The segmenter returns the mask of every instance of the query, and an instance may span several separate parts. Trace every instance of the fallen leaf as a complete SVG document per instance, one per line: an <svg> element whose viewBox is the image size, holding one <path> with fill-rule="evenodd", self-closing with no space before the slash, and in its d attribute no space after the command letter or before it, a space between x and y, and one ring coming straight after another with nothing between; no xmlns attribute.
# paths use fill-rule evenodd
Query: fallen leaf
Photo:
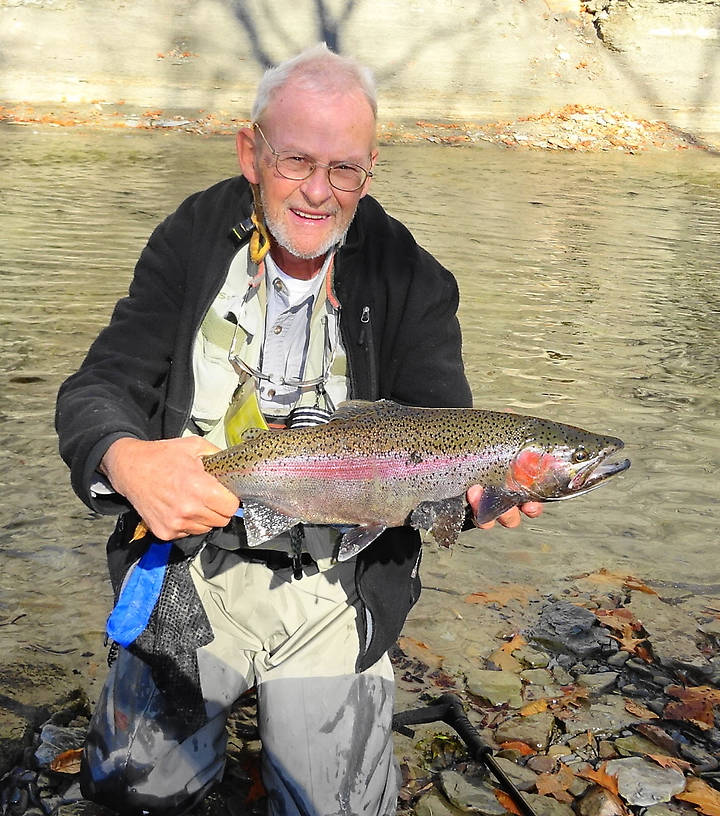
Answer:
<svg viewBox="0 0 720 816"><path fill-rule="evenodd" d="M687 772L693 768L693 764L689 762L676 757L670 757L666 755L648 754L646 756L654 761L663 768L673 768L683 773Z"/></svg>
<svg viewBox="0 0 720 816"><path fill-rule="evenodd" d="M533 748L526 743L515 740L504 742L499 746L503 749L518 751L522 755L526 756L535 754L536 752Z"/></svg>
<svg viewBox="0 0 720 816"><path fill-rule="evenodd" d="M68 750L57 755L51 762L50 767L53 771L66 774L75 774L80 772L81 759L83 752L83 748Z"/></svg>
<svg viewBox="0 0 720 816"><path fill-rule="evenodd" d="M664 717L671 720L681 720L690 722L696 725L703 730L708 730L714 726L714 716L712 703L708 700L696 699L668 703L663 710Z"/></svg>
<svg viewBox="0 0 720 816"><path fill-rule="evenodd" d="M627 589L639 591L648 594L657 595L658 593L654 590L646 585L642 582L636 579L631 576L627 576L626 580L624 585Z"/></svg>
<svg viewBox="0 0 720 816"><path fill-rule="evenodd" d="M430 668L436 669L441 667L443 661L442 657L432 652L426 644L408 636L401 636L397 641L399 646L408 657L419 660Z"/></svg>
<svg viewBox="0 0 720 816"><path fill-rule="evenodd" d="M505 792L499 789L494 789L494 793L498 801L505 810L517 816L522 816L521 812L511 797Z"/></svg>
<svg viewBox="0 0 720 816"><path fill-rule="evenodd" d="M516 633L509 642L505 643L501 648L500 646L500 650L509 654L518 649L528 644L527 642L521 634Z"/></svg>
<svg viewBox="0 0 720 816"><path fill-rule="evenodd" d="M634 715L644 719L657 719L658 715L645 706L643 706L635 701L625 698L625 710Z"/></svg>
<svg viewBox="0 0 720 816"><path fill-rule="evenodd" d="M526 717L546 711L548 707L548 703L547 699L540 699L527 704L520 709L519 712L521 716Z"/></svg>
<svg viewBox="0 0 720 816"><path fill-rule="evenodd" d="M720 816L720 792L703 781L696 778L689 778L684 792L676 794L674 798L692 803L697 807L698 811L709 816Z"/></svg>
<svg viewBox="0 0 720 816"><path fill-rule="evenodd" d="M574 801L573 797L568 791L568 789L575 779L575 774L569 767L561 763L558 771L554 774L548 773L539 774L536 783L536 788L539 795L551 795L558 801L570 804Z"/></svg>
<svg viewBox="0 0 720 816"><path fill-rule="evenodd" d="M590 767L578 771L578 776L587 779L608 790L615 795L619 795L617 777L606 772L607 763L605 761L596 771Z"/></svg>
<svg viewBox="0 0 720 816"><path fill-rule="evenodd" d="M710 702L713 705L720 704L720 689L707 686L692 686L688 687L675 685L670 685L666 690L669 695L685 701L692 701L701 700Z"/></svg>
<svg viewBox="0 0 720 816"><path fill-rule="evenodd" d="M533 588L516 584L508 584L508 585L492 588L486 592L481 592L473 593L464 599L467 603L486 604L497 603L502 606L506 605L513 600L517 600L524 606L528 604L530 596L538 593Z"/></svg>

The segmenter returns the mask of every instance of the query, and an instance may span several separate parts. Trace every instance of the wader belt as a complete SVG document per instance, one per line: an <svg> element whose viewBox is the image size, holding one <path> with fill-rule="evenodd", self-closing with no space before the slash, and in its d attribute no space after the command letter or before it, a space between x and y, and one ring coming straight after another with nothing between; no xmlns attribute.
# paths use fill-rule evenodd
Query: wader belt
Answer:
<svg viewBox="0 0 720 816"><path fill-rule="evenodd" d="M257 549L241 548L234 551L238 556L251 563L258 563L263 564L270 570L275 571L297 568L296 555L278 550L267 550ZM305 566L318 566L308 552L303 552L298 555L300 565Z"/></svg>

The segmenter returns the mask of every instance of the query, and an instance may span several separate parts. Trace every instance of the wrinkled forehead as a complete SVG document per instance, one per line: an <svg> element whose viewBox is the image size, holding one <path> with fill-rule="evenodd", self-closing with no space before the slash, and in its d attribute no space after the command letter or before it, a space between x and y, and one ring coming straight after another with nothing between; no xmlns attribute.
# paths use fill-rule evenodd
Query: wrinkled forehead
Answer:
<svg viewBox="0 0 720 816"><path fill-rule="evenodd" d="M291 83L276 91L260 117L259 121L267 138L276 150L296 150L321 160L364 159L374 150L376 142L376 124L372 109L365 95L359 88L344 92L322 93L318 91L295 86Z"/></svg>

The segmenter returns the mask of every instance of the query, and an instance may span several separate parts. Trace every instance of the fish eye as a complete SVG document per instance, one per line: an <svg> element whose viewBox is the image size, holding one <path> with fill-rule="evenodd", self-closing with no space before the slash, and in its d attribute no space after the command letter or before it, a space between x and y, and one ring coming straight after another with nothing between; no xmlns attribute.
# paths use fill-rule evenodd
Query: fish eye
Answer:
<svg viewBox="0 0 720 816"><path fill-rule="evenodd" d="M581 463L587 461L590 457L589 453L584 447L580 446L574 450L571 458L573 463Z"/></svg>

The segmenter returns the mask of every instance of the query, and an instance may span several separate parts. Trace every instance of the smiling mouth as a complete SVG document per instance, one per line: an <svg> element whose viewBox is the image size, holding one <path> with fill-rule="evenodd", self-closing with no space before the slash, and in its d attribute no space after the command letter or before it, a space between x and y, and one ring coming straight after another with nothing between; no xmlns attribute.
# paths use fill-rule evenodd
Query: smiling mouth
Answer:
<svg viewBox="0 0 720 816"><path fill-rule="evenodd" d="M303 220L312 221L316 221L314 222L325 220L329 218L331 214L327 213L321 214L315 214L309 213L294 209L291 209L291 212L297 217Z"/></svg>

